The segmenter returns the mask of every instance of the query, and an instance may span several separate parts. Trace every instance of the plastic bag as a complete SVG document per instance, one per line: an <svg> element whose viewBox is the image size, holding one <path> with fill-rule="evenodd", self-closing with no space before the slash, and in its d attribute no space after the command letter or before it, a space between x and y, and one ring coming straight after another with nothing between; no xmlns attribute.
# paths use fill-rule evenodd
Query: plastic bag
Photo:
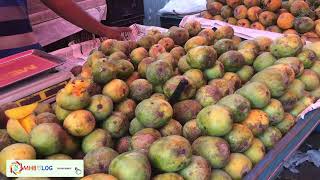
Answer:
<svg viewBox="0 0 320 180"><path fill-rule="evenodd" d="M170 0L163 8L159 10L159 13L162 14L191 14L200 12L206 10L206 0Z"/></svg>

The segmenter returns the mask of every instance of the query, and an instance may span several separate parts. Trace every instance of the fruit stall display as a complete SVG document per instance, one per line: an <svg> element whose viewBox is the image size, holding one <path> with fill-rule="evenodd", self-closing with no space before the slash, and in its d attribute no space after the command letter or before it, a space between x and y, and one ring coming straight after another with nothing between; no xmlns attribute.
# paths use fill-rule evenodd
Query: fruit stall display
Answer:
<svg viewBox="0 0 320 180"><path fill-rule="evenodd" d="M93 50L85 63L79 76L75 77L58 93L54 104L38 103L20 107L9 104L3 109L8 120L6 128L0 131L0 172L5 175L5 162L9 159L84 159L85 179L112 179L126 180L195 179L199 180L232 179L243 179L268 154L296 123L298 115L320 97L320 64L319 43L304 45L299 36L292 34L286 35L273 41L266 37L260 37L253 40L242 40L234 35L233 29L228 26L219 27L216 31L193 26L197 22L190 22L183 28L171 27L166 34L153 29L136 42L109 40L104 41L98 50Z"/></svg>
<svg viewBox="0 0 320 180"><path fill-rule="evenodd" d="M228 22L229 24L260 30L265 30L273 32L288 34L297 34L305 38L316 39L320 37L320 27L318 19L320 18L320 8L318 7L320 4L318 1L310 0L290 0L288 1L276 0L207 0L207 11L202 12L201 16L205 18L224 21Z"/></svg>

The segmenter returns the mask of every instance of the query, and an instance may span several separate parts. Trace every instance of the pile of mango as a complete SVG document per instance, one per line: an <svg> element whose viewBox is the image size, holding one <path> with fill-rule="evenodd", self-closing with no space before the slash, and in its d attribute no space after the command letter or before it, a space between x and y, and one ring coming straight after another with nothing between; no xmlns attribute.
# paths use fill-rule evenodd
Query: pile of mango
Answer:
<svg viewBox="0 0 320 180"><path fill-rule="evenodd" d="M320 36L320 27L319 23L320 13L320 2L313 0L290 0L288 1L276 0L207 0L207 11L202 12L201 16L205 18L224 21L233 25L260 30L264 30L274 32L288 34L296 34L308 39L318 39Z"/></svg>
<svg viewBox="0 0 320 180"><path fill-rule="evenodd" d="M54 104L40 103L6 110L5 114L9 119L5 129L0 130L0 173L5 174L5 160L14 159L84 159L85 176L82 180L95 180L99 179L114 180L146 180L150 179L161 180L191 180L242 179L281 139L295 124L299 114L320 97L320 58L319 42L305 46L299 36L290 34L273 41L266 37L261 37L251 40L242 40L234 35L233 29L228 26L221 27L214 31L210 29L201 29L199 22L191 21L184 28L172 27L165 33L153 30L136 42L109 40L104 41L98 49L92 51L78 76L74 78L58 93Z"/></svg>

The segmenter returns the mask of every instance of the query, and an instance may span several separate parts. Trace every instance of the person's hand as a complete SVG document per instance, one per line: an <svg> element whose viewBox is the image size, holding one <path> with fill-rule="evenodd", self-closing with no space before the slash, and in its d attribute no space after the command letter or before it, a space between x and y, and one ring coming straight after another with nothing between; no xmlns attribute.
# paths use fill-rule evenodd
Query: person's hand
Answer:
<svg viewBox="0 0 320 180"><path fill-rule="evenodd" d="M127 34L126 35L131 33L133 31L130 28L126 27L110 27L106 26L103 35L104 33L104 36L110 39L124 40L123 39L123 34Z"/></svg>

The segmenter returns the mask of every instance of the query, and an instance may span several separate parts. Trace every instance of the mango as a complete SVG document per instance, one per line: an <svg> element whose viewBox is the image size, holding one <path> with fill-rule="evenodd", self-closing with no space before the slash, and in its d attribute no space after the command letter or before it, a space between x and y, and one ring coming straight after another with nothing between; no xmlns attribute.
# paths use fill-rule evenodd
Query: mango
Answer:
<svg viewBox="0 0 320 180"><path fill-rule="evenodd" d="M36 159L36 153L35 149L31 146L27 144L20 143L16 143L9 146L8 146L0 151L0 172L5 175L6 173L6 160L31 160Z"/></svg>
<svg viewBox="0 0 320 180"><path fill-rule="evenodd" d="M203 180L208 180L211 175L211 167L208 161L202 157L200 156L192 156L191 161L191 163L185 168L179 171L179 174L185 179L190 180L194 179Z"/></svg>
<svg viewBox="0 0 320 180"><path fill-rule="evenodd" d="M230 151L229 144L223 139L218 137L206 136L202 136L198 138L192 143L192 148L195 155L197 155L201 156L207 160L213 168L221 168L225 166L228 162L230 157Z"/></svg>
<svg viewBox="0 0 320 180"><path fill-rule="evenodd" d="M228 173L232 178L232 179L239 180L243 178L252 168L252 163L249 158L242 154L238 153L233 153L230 155L230 159L228 163L224 169L224 171Z"/></svg>
<svg viewBox="0 0 320 180"><path fill-rule="evenodd" d="M153 166L153 167L157 168L162 171L167 172L173 172L178 171L186 167L191 161L192 153L192 149L190 144L187 139L181 136L173 135L172 136L168 136L161 138L153 143L150 147L149 151L148 156Z"/></svg>

